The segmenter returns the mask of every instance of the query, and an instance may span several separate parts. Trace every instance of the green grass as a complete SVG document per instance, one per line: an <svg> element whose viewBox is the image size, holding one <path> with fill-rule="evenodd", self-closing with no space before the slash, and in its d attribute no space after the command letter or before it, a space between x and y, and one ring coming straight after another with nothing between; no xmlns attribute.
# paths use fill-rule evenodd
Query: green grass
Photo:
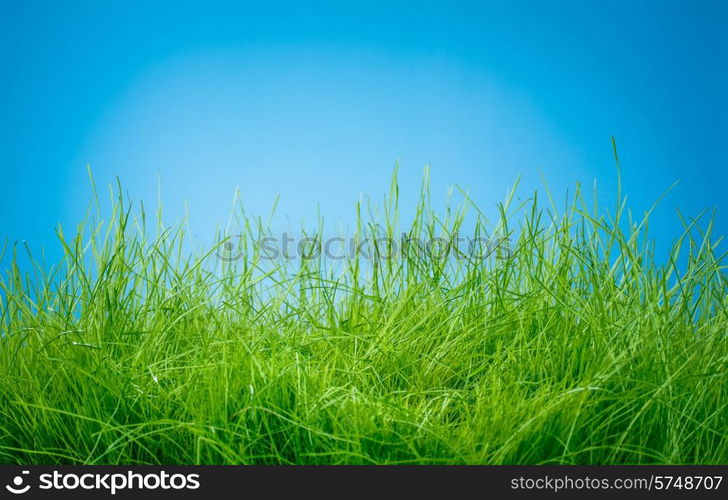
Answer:
<svg viewBox="0 0 728 500"><path fill-rule="evenodd" d="M58 234L66 255L56 266L20 266L7 245L6 258L12 259L0 281L0 463L176 464L225 463L307 464L312 463L517 463L728 463L728 300L724 260L710 236L711 221L676 221L675 246L659 260L647 232L647 219L632 220L621 197L612 213L578 191L562 208L535 196L518 203L513 195L499 206L500 217L491 226L464 192L461 203L438 215L429 206L426 188L413 220L398 221L397 181L380 209L358 206L356 230L361 238L374 230L395 236L404 230L413 235L492 234L511 237L510 251L480 259L426 259L410 251L402 259L332 262L322 259L264 262L251 243L268 231L258 218L243 218L245 255L229 264L214 258L219 246L204 252L191 250L184 222L165 227L160 216L150 219L115 190L110 211L94 208L75 235Z"/></svg>

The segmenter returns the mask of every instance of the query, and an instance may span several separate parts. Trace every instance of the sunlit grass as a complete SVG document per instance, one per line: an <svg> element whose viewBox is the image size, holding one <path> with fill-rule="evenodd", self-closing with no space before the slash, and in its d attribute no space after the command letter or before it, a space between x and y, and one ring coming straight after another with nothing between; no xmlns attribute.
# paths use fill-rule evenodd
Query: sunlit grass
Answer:
<svg viewBox="0 0 728 500"><path fill-rule="evenodd" d="M499 206L500 218L490 225L464 192L461 205L439 215L429 208L426 189L414 220L398 221L397 180L380 211L358 210L358 234L362 238L374 230L395 236L404 231L417 235L489 234L512 238L508 251L483 258L429 259L415 253L383 261L356 258L334 264L323 259L265 262L252 243L268 230L258 218L244 219L240 259L227 263L215 257L222 247L192 252L184 222L167 227L115 192L112 211L94 210L76 234L58 233L66 255L55 267L9 265L1 279L0 398L0 463L285 463L728 463L728 301L724 260L717 252L709 220L675 222L675 246L658 260L646 234L647 219L631 220L621 198L611 212L577 192L563 208L539 195L517 203L512 196Z"/></svg>

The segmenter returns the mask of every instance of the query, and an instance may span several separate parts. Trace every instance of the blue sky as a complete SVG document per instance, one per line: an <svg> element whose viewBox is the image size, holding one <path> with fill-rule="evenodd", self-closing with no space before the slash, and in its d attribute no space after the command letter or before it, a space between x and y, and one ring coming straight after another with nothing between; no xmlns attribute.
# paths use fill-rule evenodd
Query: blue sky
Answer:
<svg viewBox="0 0 728 500"><path fill-rule="evenodd" d="M326 218L346 218L362 192L378 199L387 188L393 164L399 161L404 205L415 199L424 163L430 163L434 200L443 200L450 184L467 187L482 207L492 207L521 173L525 192L540 185L540 171L558 195L578 180L612 195L616 178L609 137L617 139L630 206L639 214L676 180L681 182L657 211L652 228L665 243L679 231L676 206L690 215L711 207L718 208L717 231L723 235L728 227L725 197L727 174L728 4L719 1L539 2L185 2L34 2L1 0L0 7L0 170L0 237L53 248L55 224L73 225L81 219L91 197L85 166L89 163L100 186L119 176L132 197L156 203L158 181L169 217L182 213L185 200L190 206L194 231L204 237L226 218L236 185L250 213L267 213L276 195L282 196L279 211L296 221L313 219L317 204Z"/></svg>

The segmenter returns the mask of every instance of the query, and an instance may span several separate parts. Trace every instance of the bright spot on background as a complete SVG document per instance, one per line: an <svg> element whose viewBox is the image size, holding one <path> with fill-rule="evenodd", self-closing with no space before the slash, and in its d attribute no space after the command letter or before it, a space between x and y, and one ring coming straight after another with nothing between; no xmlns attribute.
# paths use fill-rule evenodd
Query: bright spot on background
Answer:
<svg viewBox="0 0 728 500"><path fill-rule="evenodd" d="M264 216L280 194L280 213L290 216L295 226L304 220L313 225L318 208L326 218L350 220L361 193L378 200L388 188L395 161L399 161L403 210L414 209L425 164L430 163L434 202L445 202L446 186L457 183L470 188L485 207L495 206L520 172L537 181L537 170L584 175L583 162L569 147L556 126L530 104L527 96L509 89L490 74L434 57L411 58L404 62L377 52L294 46L271 49L247 47L236 50L204 52L170 60L141 77L108 109L77 160L90 163L98 182L110 182L118 173L124 186L136 196L155 200L159 175L164 205L177 215L187 200L195 231L211 231L228 216L235 187L239 187L245 206ZM78 174L78 180L69 184L69 200L82 199L88 183Z"/></svg>

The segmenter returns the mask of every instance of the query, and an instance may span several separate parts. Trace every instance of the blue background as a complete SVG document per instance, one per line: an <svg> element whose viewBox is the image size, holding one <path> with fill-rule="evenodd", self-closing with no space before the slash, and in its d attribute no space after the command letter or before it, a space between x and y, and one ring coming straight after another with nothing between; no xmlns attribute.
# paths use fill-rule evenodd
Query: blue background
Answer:
<svg viewBox="0 0 728 500"><path fill-rule="evenodd" d="M401 162L402 202L407 207L416 197L424 163L430 163L434 201L440 203L453 183L466 187L486 210L501 200L518 174L523 174L523 194L540 185L541 171L558 197L578 180L590 187L595 179L605 196L613 196L616 177L609 136L616 136L630 206L639 215L676 179L681 182L657 210L652 227L661 243L680 233L675 207L691 216L708 207L718 207L717 232L724 235L728 226L724 194L727 178L728 3L716 1L510 2L184 2L37 2L0 1L0 237L46 246L54 255L54 228L79 222L92 198L85 167L89 164L102 187L118 176L132 197L156 204L158 183L171 220L189 205L193 231L204 239L226 220L236 185L250 213L266 214L279 193L279 211L296 222L313 220L318 206L327 218L348 218L362 192L378 199L386 191L394 161Z"/></svg>

